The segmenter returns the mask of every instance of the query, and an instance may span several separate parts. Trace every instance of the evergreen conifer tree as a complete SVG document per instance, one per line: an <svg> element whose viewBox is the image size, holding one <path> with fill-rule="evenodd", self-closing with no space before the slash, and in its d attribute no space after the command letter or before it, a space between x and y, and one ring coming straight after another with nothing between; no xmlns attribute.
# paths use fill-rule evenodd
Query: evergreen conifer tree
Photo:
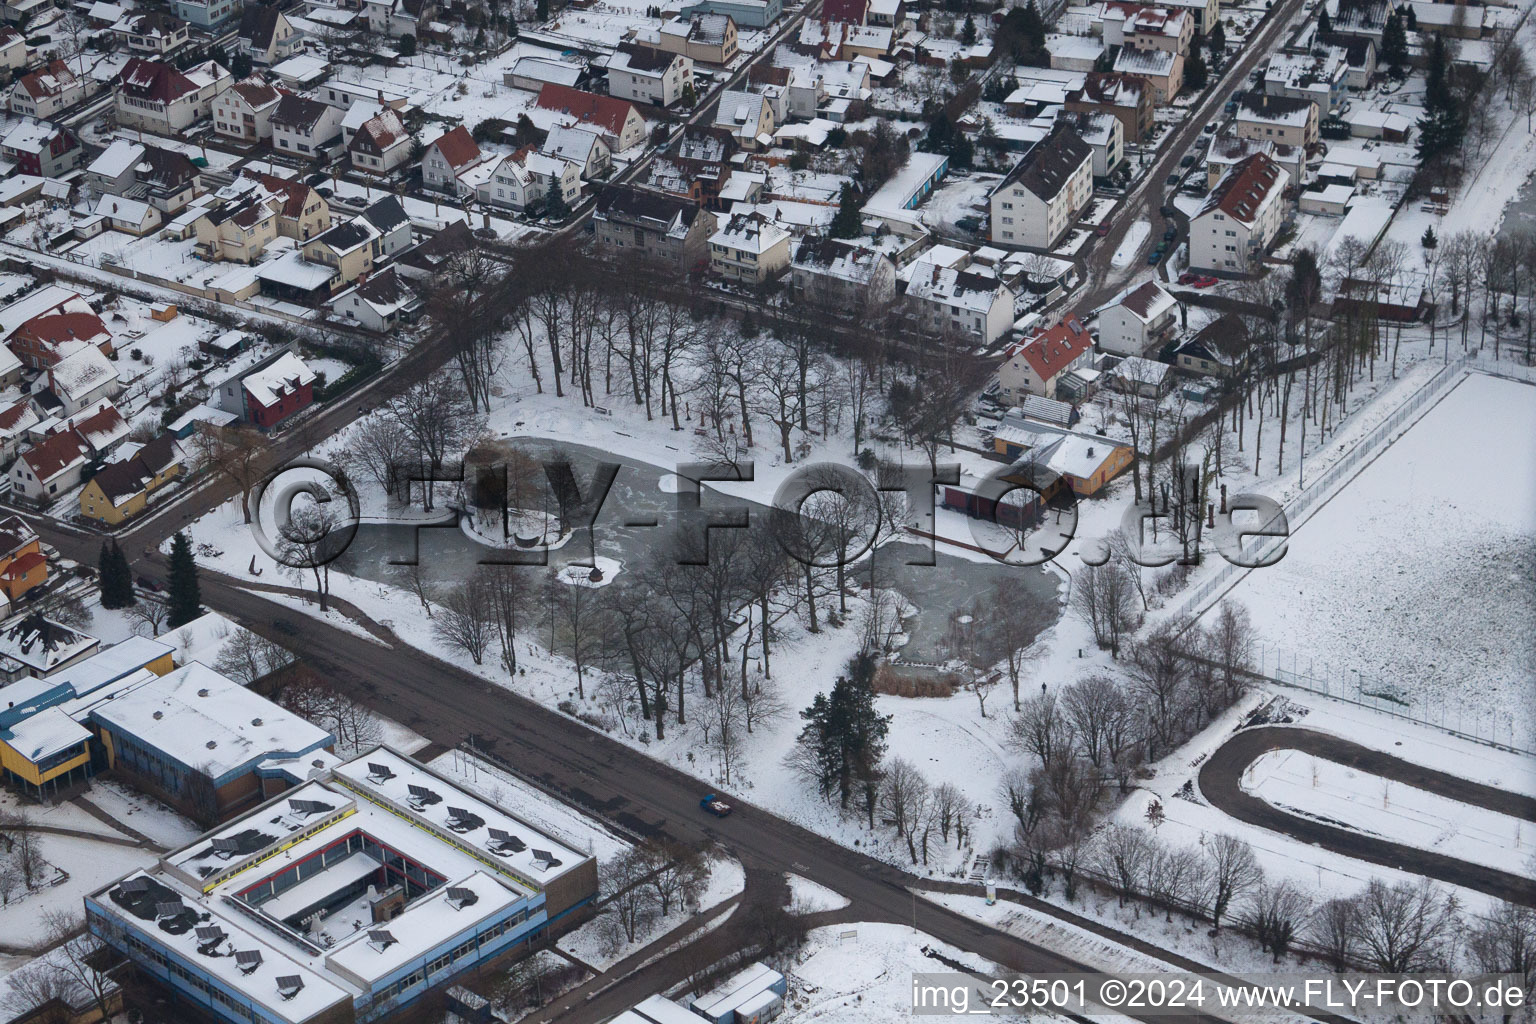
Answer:
<svg viewBox="0 0 1536 1024"><path fill-rule="evenodd" d="M178 532L173 540L170 558L169 585L169 611L166 628L174 629L202 615L197 568L189 539L184 532Z"/></svg>

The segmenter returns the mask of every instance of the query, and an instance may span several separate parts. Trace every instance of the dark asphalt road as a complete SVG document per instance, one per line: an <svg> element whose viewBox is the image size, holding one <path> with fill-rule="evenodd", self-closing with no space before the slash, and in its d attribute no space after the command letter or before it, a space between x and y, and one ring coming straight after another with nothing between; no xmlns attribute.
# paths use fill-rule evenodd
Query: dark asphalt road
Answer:
<svg viewBox="0 0 1536 1024"><path fill-rule="evenodd" d="M1301 728L1268 726L1238 732L1206 760L1199 772L1200 789L1210 803L1231 817L1360 860L1464 886L1509 901L1536 907L1536 880L1476 865L1451 857L1366 836L1360 833L1283 811L1241 790L1240 779L1252 761L1268 751L1293 749L1461 802L1536 823L1536 799L1471 782L1358 745L1342 738Z"/></svg>

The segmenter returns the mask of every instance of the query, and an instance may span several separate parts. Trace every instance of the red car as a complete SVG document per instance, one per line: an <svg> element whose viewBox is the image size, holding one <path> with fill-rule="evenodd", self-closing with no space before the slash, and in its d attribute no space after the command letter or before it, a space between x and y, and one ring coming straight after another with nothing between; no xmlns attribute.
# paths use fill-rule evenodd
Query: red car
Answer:
<svg viewBox="0 0 1536 1024"><path fill-rule="evenodd" d="M1179 276L1178 284L1204 289L1215 285L1219 282L1215 277L1195 274L1187 271Z"/></svg>
<svg viewBox="0 0 1536 1024"><path fill-rule="evenodd" d="M1099 237L1103 237L1107 235L1111 229L1111 223L1108 219L1097 225L1096 234Z"/></svg>

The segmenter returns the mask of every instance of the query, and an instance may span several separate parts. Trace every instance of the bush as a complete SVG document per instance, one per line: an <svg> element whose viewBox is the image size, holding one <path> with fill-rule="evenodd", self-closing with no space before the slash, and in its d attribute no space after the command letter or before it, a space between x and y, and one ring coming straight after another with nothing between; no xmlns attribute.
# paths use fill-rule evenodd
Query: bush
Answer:
<svg viewBox="0 0 1536 1024"><path fill-rule="evenodd" d="M803 152L796 152L789 158L788 165L791 171L805 171L809 166L810 162L810 158L808 154Z"/></svg>

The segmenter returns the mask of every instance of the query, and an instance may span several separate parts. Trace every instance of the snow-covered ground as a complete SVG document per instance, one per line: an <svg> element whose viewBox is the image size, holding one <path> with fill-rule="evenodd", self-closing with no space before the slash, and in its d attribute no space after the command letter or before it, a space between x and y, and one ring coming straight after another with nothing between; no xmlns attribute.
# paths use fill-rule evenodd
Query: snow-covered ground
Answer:
<svg viewBox="0 0 1536 1024"><path fill-rule="evenodd" d="M790 890L790 901L788 906L797 913L809 914L840 909L851 904L851 900L829 888L797 874L785 873Z"/></svg>
<svg viewBox="0 0 1536 1024"><path fill-rule="evenodd" d="M155 799L112 779L97 777L84 797L116 820L171 850L188 843L203 832L202 828L178 812Z"/></svg>
<svg viewBox="0 0 1536 1024"><path fill-rule="evenodd" d="M830 1024L886 1024L912 1016L914 973L955 974L959 966L987 976L1005 973L997 964L945 943L905 925L863 922L813 929L790 971L790 994L780 1020L788 1024L823 1022ZM968 996L976 1006L997 993L975 980ZM1031 1019L1047 1024L1062 1024L1066 1018L1048 1014L1030 1014Z"/></svg>
<svg viewBox="0 0 1536 1024"><path fill-rule="evenodd" d="M1425 848L1456 858L1521 875L1536 866L1536 825L1503 814L1468 805L1295 750L1275 750L1253 761L1241 780L1243 789L1279 809L1391 842Z"/></svg>
<svg viewBox="0 0 1536 1024"><path fill-rule="evenodd" d="M1151 228L1150 221L1138 220L1127 231L1120 245L1111 256L1111 266L1118 268L1128 267L1135 259L1142 245L1150 234Z"/></svg>
<svg viewBox="0 0 1536 1024"><path fill-rule="evenodd" d="M1249 573L1230 595L1248 608L1262 637L1285 648L1279 665L1332 679L1337 691L1357 675L1368 682L1360 689L1390 694L1413 705L1413 713L1524 746L1536 748L1536 702L1530 699L1536 656L1529 639L1536 616L1536 592L1529 585L1536 569L1536 462L1529 450L1536 433L1536 387L1473 373L1292 535L1285 558L1275 566Z"/></svg>

